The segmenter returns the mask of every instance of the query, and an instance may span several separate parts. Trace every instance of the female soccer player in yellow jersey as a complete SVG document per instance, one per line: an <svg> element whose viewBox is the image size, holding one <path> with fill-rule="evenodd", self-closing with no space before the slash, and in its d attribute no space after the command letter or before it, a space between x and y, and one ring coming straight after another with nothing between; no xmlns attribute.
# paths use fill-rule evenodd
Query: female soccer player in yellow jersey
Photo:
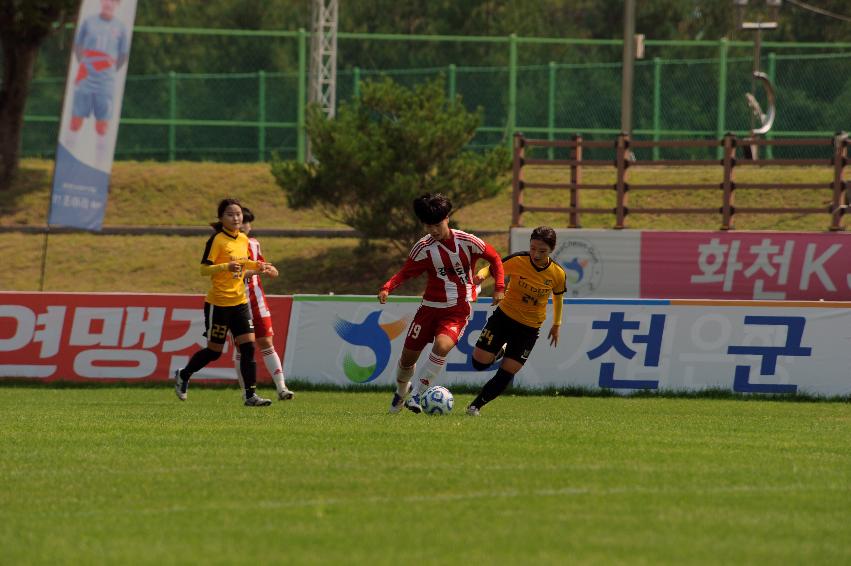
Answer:
<svg viewBox="0 0 851 566"><path fill-rule="evenodd" d="M549 257L556 245L556 233L551 227L539 226L531 234L529 251L513 254L503 259L505 276L510 278L505 297L488 320L477 342L473 355L473 366L479 370L487 369L504 352L503 360L497 372L484 386L479 394L467 408L467 415L478 416L482 407L499 396L510 384L514 376L524 365L539 336L540 328L546 318L546 306L552 294L554 310L553 324L549 332L550 345L554 347L558 345L562 313L562 295L566 290L566 276L562 267ZM481 282L489 276L489 268L485 267L477 273L476 282Z"/></svg>
<svg viewBox="0 0 851 566"><path fill-rule="evenodd" d="M201 261L200 274L211 278L211 285L204 302L205 330L204 335L208 341L206 346L195 353L184 368L175 370L175 393L180 400L186 400L190 376L220 357L229 331L232 335L241 356L241 371L244 383L244 405L249 406L268 406L272 402L256 395L255 333L243 279L246 269L264 273L270 268L266 263L249 259L249 238L239 231L243 220L242 206L236 199L223 199L218 206L218 222L211 224L216 232L208 239Z"/></svg>

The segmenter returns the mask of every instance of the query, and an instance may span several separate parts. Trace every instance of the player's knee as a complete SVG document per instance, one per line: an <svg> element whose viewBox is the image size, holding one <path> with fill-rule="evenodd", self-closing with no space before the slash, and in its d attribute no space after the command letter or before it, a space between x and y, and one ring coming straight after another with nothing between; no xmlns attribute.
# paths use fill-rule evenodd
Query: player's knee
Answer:
<svg viewBox="0 0 851 566"><path fill-rule="evenodd" d="M476 370L481 371L487 369L493 363L491 362L483 362L478 360L474 357L472 361L472 365Z"/></svg>
<svg viewBox="0 0 851 566"><path fill-rule="evenodd" d="M241 356L245 359L252 360L254 359L255 350L255 346L254 342L245 342L240 344L238 348Z"/></svg>

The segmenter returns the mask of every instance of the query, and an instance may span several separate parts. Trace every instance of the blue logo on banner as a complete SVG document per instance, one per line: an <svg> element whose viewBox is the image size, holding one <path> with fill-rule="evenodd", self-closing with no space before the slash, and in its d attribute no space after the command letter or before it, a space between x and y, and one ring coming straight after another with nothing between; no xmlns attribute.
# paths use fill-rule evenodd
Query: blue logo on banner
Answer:
<svg viewBox="0 0 851 566"><path fill-rule="evenodd" d="M638 321L625 321L625 312L612 312L608 321L595 321L591 324L594 330L602 330L606 332L602 342L596 347L586 353L587 357L592 360L601 356L612 350L629 360L633 359L638 352L630 348L624 340L624 331L638 331L640 326ZM631 344L645 344L645 353L643 365L647 367L659 367L662 342L665 324L666 315L660 314L652 314L650 321L648 333L643 335L633 334L631 338ZM601 363L599 382L599 386L603 388L620 389L658 389L658 380L641 380L621 379L615 378L615 363L611 362Z"/></svg>
<svg viewBox="0 0 851 566"><path fill-rule="evenodd" d="M808 357L812 355L812 348L802 345L803 334L806 322L806 317L778 316L745 316L744 321L745 325L780 326L785 326L787 330L785 345L777 346L737 345L728 346L727 354L758 356L762 358L760 365L760 376L772 376L776 374L777 361L779 356L793 356ZM797 393L797 384L757 384L750 381L750 367L746 365L737 365L735 369L734 382L734 391L752 393Z"/></svg>
<svg viewBox="0 0 851 566"><path fill-rule="evenodd" d="M110 174L85 164L72 155L62 144L58 144L50 210L49 225L58 225L96 231L101 230L107 199Z"/></svg>

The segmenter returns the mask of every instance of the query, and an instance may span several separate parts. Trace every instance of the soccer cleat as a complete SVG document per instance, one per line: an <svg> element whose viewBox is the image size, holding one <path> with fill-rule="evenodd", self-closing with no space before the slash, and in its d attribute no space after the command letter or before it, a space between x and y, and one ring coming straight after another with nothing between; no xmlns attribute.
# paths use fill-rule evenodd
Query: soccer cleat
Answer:
<svg viewBox="0 0 851 566"><path fill-rule="evenodd" d="M420 414L422 412L422 408L419 402L420 398L419 394L414 394L404 402L404 406L409 410L416 414Z"/></svg>
<svg viewBox="0 0 851 566"><path fill-rule="evenodd" d="M285 388L278 392L278 398L280 401L291 400L294 398L294 392L288 389Z"/></svg>
<svg viewBox="0 0 851 566"><path fill-rule="evenodd" d="M174 374L175 384L175 393L179 400L184 401L187 399L188 383L188 379L182 379L181 374L182 368L180 368L175 370Z"/></svg>
<svg viewBox="0 0 851 566"><path fill-rule="evenodd" d="M480 409L473 405L471 405L466 408L466 414L470 416L474 416L476 417L480 416Z"/></svg>
<svg viewBox="0 0 851 566"><path fill-rule="evenodd" d="M399 395L397 392L394 392L393 398L391 402L391 405L388 411L389 414L398 414L401 410L405 403L405 399L410 392L412 387L408 382L406 392L404 396Z"/></svg>
<svg viewBox="0 0 851 566"><path fill-rule="evenodd" d="M251 397L245 400L244 405L247 406L253 407L268 406L272 404L272 400L263 398L255 394Z"/></svg>

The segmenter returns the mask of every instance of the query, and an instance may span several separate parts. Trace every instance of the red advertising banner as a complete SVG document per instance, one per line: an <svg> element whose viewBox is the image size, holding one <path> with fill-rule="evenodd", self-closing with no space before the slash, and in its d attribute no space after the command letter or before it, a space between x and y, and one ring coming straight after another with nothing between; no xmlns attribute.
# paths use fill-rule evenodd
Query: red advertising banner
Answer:
<svg viewBox="0 0 851 566"><path fill-rule="evenodd" d="M0 378L28 378L46 381L167 381L176 368L183 367L197 349L206 345L204 336L203 295L36 293L0 292ZM286 296L266 296L273 315L274 343L283 360L293 298ZM232 344L228 343L222 356L215 362L194 375L193 379L220 381L236 380ZM261 362L258 366L258 381L272 383Z"/></svg>
<svg viewBox="0 0 851 566"><path fill-rule="evenodd" d="M641 241L640 296L644 298L660 298L757 299L851 301L851 239L844 233L737 232L669 232L643 231Z"/></svg>

